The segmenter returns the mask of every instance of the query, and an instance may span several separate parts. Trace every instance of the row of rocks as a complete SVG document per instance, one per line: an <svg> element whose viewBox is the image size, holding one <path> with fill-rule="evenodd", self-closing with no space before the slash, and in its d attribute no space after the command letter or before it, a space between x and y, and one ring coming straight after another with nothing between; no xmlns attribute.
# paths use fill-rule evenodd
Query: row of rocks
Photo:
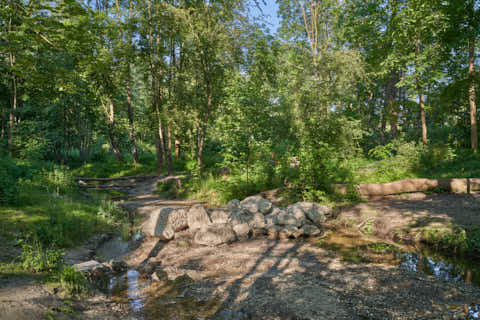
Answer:
<svg viewBox="0 0 480 320"><path fill-rule="evenodd" d="M238 240L247 239L252 236L265 235L272 239L280 239L297 238L301 236L314 236L322 233L322 225L331 211L329 207L309 202L299 202L284 208L275 207L270 201L259 196L253 196L240 201L235 199L231 201L224 207L214 209L209 212L201 205L195 205L188 209L180 208L160 208L151 213L149 219L143 224L142 229L147 236L160 238L162 240L170 240L174 238L176 233L188 229L194 233L194 242L201 245L213 246Z"/></svg>

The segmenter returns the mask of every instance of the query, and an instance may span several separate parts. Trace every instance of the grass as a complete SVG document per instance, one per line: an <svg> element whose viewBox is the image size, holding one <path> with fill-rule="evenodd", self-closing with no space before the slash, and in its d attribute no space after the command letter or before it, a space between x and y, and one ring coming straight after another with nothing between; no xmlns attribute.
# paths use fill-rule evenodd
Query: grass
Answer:
<svg viewBox="0 0 480 320"><path fill-rule="evenodd" d="M109 178L137 175L143 175L155 173L164 173L158 170L155 155L151 154L141 154L138 164L134 164L131 160L126 160L122 162L117 161L114 157L109 156L102 160L84 164L81 166L72 170L72 174L77 177L86 177Z"/></svg>
<svg viewBox="0 0 480 320"><path fill-rule="evenodd" d="M353 179L354 183L383 183L395 181L408 178L430 178L434 179L449 178L469 178L480 177L480 154L471 152L470 150L454 150L445 151L439 147L432 147L428 150L423 152L416 157L408 158L404 156L392 156L385 159L377 160L362 157L351 161L350 165L353 175Z"/></svg>
<svg viewBox="0 0 480 320"><path fill-rule="evenodd" d="M18 185L18 199L15 204L5 205L0 205L0 275L8 277L16 276L45 275L53 281L63 274L66 278L64 282L66 289L72 292L79 291L75 283L75 276L62 270L62 252L71 247L78 245L96 233L112 231L127 220L127 215L116 207L111 201L105 200L105 195L96 196L88 200L82 197L73 182L71 171L64 167L52 166L47 165L42 168L37 166L28 170L32 171L31 177L20 181Z"/></svg>

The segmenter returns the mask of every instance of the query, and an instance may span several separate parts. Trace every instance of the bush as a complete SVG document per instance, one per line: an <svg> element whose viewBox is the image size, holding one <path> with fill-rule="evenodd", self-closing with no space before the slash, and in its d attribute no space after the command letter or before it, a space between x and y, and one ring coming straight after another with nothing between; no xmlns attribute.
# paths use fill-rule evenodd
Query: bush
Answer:
<svg viewBox="0 0 480 320"><path fill-rule="evenodd" d="M18 202L20 183L20 178L28 176L28 171L25 167L17 165L15 161L8 157L0 157L0 204L14 204Z"/></svg>
<svg viewBox="0 0 480 320"><path fill-rule="evenodd" d="M26 270L32 272L50 272L58 269L61 265L63 261L63 252L57 249L45 248L43 246L39 241L35 239L31 244L22 244L22 267Z"/></svg>

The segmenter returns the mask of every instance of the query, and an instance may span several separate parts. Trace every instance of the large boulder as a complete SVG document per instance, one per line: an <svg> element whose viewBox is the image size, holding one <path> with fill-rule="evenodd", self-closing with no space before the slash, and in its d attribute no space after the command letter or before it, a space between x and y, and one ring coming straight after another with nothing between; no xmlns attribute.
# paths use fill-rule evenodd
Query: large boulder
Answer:
<svg viewBox="0 0 480 320"><path fill-rule="evenodd" d="M252 229L248 223L242 223L233 226L233 229L237 237L237 239L241 240L245 240L249 238L252 234Z"/></svg>
<svg viewBox="0 0 480 320"><path fill-rule="evenodd" d="M240 207L235 209L231 210L231 215L229 221L227 222L234 226L238 224L242 224L245 223L250 224L254 217L253 213L246 209L247 208Z"/></svg>
<svg viewBox="0 0 480 320"><path fill-rule="evenodd" d="M194 241L197 244L209 246L214 246L235 241L236 237L234 232L232 228L229 224L210 224L212 225L207 225L201 228L195 235Z"/></svg>
<svg viewBox="0 0 480 320"><path fill-rule="evenodd" d="M294 216L299 222L302 225L306 223L307 222L307 218L306 213L304 207L298 204L294 204L287 207L287 214Z"/></svg>
<svg viewBox="0 0 480 320"><path fill-rule="evenodd" d="M291 225L297 227L301 226L302 224L302 222L300 221L292 215L288 214L283 214L285 215L277 215L274 220L275 224L283 226L287 226Z"/></svg>
<svg viewBox="0 0 480 320"><path fill-rule="evenodd" d="M155 211L151 213L149 219L144 223L142 227L142 231L148 236L154 237L158 237L162 240L169 240L173 238L176 231L177 232L185 229L189 226L187 219L187 213L185 209L162 208Z"/></svg>
<svg viewBox="0 0 480 320"><path fill-rule="evenodd" d="M231 214L231 213L228 209L220 208L216 208L218 209L214 209L210 214L210 218L212 222L212 223L216 224L221 223L226 223L230 220Z"/></svg>
<svg viewBox="0 0 480 320"><path fill-rule="evenodd" d="M268 200L260 196L252 196L246 198L240 202L240 205L248 210L253 213L259 212L263 214L267 214L271 211L272 207L272 203Z"/></svg>
<svg viewBox="0 0 480 320"><path fill-rule="evenodd" d="M207 226L212 223L210 218L207 212L203 206L199 205L193 205L189 210L187 216L188 228L189 226L190 230L195 230L203 228Z"/></svg>
<svg viewBox="0 0 480 320"><path fill-rule="evenodd" d="M329 207L321 205L316 203L308 202L299 202L290 206L292 212L296 210L302 210L305 214L308 219L312 222L318 226L325 222L327 218L325 217L331 213L331 209Z"/></svg>

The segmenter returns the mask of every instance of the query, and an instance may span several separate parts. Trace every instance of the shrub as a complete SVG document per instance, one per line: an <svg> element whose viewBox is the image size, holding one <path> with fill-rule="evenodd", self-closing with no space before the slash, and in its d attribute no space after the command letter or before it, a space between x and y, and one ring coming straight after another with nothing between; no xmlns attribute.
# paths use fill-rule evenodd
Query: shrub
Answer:
<svg viewBox="0 0 480 320"><path fill-rule="evenodd" d="M87 280L84 274L80 272L75 271L73 267L69 266L65 266L59 271L58 275L58 279L60 283L61 288L65 290L67 293L72 295L77 294L85 293L88 289Z"/></svg>
<svg viewBox="0 0 480 320"><path fill-rule="evenodd" d="M50 272L58 269L63 261L63 253L61 250L49 248L44 248L42 244L36 239L30 244L26 243L22 245L22 267L26 270L32 272Z"/></svg>
<svg viewBox="0 0 480 320"><path fill-rule="evenodd" d="M28 176L28 171L25 167L17 165L11 158L7 157L0 157L0 204L14 204L18 201L20 182L20 178Z"/></svg>

